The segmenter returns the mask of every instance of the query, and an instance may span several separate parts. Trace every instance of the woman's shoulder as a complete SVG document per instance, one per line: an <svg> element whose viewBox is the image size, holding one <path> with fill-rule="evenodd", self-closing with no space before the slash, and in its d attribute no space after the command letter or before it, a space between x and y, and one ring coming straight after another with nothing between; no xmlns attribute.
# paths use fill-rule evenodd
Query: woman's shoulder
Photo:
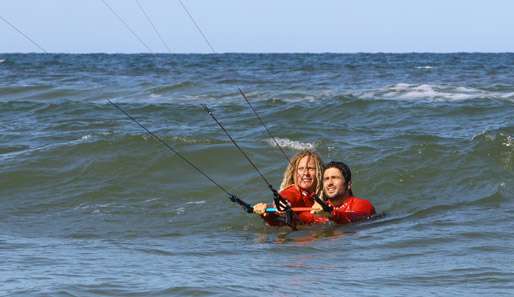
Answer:
<svg viewBox="0 0 514 297"><path fill-rule="evenodd" d="M295 185L293 184L290 185L280 190L280 193L285 192L299 192L299 191Z"/></svg>
<svg viewBox="0 0 514 297"><path fill-rule="evenodd" d="M298 196L300 195L300 192L294 184L292 184L282 189L279 193L282 196L286 198L288 198Z"/></svg>

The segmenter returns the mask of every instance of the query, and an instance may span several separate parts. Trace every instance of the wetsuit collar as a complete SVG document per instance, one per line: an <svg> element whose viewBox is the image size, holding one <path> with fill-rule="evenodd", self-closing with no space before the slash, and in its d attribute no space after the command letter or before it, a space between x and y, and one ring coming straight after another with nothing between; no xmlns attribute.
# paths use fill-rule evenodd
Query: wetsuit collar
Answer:
<svg viewBox="0 0 514 297"><path fill-rule="evenodd" d="M332 207L338 208L345 204L352 196L347 194L345 194L345 195L341 197L337 197L334 199L328 199L328 201Z"/></svg>

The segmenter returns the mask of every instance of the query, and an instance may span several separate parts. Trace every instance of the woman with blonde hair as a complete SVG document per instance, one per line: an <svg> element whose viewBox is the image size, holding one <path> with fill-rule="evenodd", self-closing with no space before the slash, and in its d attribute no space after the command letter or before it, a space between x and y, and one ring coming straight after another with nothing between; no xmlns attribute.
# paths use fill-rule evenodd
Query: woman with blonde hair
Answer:
<svg viewBox="0 0 514 297"><path fill-rule="evenodd" d="M322 171L323 163L319 155L315 152L311 150L304 150L294 156L290 161L284 173L283 180L280 187L280 196L286 200L292 208L299 207L309 208L314 205L314 195L321 195L323 187L322 184ZM276 219L281 215L274 213L266 213L267 203L259 203L253 206L254 212L258 214L270 225L283 225L283 222ZM297 212L297 223L304 224L308 224L316 222L318 218L314 216L308 211Z"/></svg>
<svg viewBox="0 0 514 297"><path fill-rule="evenodd" d="M291 159L284 173L280 188L281 191L293 185L297 185L302 189L321 194L322 190L322 172L323 163L320 157L316 152L309 150L303 150ZM306 174L315 176L312 182L301 181L302 174L295 174L308 169L305 173ZM311 166L306 166L307 163Z"/></svg>

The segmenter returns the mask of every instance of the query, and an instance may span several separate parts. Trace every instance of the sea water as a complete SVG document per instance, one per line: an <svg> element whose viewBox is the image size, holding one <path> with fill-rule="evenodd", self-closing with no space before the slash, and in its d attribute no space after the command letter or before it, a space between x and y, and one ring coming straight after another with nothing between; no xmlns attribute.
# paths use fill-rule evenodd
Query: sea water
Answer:
<svg viewBox="0 0 514 297"><path fill-rule="evenodd" d="M0 294L4 296L417 296L512 296L514 292L514 143L514 54L286 54L130 55L0 54ZM271 202L273 196L261 178L200 105L206 104L266 177L278 189L287 161L240 95L238 88L243 90L279 144L290 157L304 149L315 149L325 161L342 160L352 168L354 194L370 200L385 217L379 220L347 226L310 226L297 231L267 227L258 216L246 214L212 183L154 139L106 101L115 102L225 188L249 203Z"/></svg>

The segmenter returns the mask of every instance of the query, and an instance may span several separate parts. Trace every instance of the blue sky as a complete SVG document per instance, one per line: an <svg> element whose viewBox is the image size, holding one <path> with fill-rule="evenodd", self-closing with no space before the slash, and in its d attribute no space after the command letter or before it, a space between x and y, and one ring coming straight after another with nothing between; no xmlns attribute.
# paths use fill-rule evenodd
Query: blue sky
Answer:
<svg viewBox="0 0 514 297"><path fill-rule="evenodd" d="M514 52L514 1L504 0L445 0L418 1L414 0L322 0L318 1L288 0L263 0L255 1L233 0L182 0L189 9L217 52L462 52ZM48 52L87 53L91 52L124 53L148 52L105 6L101 0L3 0L0 14L37 42ZM210 50L187 16L177 0L139 0L154 23L173 53L209 53ZM115 9L154 52L169 52L159 40L134 0L105 0ZM40 52L40 50L0 20L0 52Z"/></svg>

